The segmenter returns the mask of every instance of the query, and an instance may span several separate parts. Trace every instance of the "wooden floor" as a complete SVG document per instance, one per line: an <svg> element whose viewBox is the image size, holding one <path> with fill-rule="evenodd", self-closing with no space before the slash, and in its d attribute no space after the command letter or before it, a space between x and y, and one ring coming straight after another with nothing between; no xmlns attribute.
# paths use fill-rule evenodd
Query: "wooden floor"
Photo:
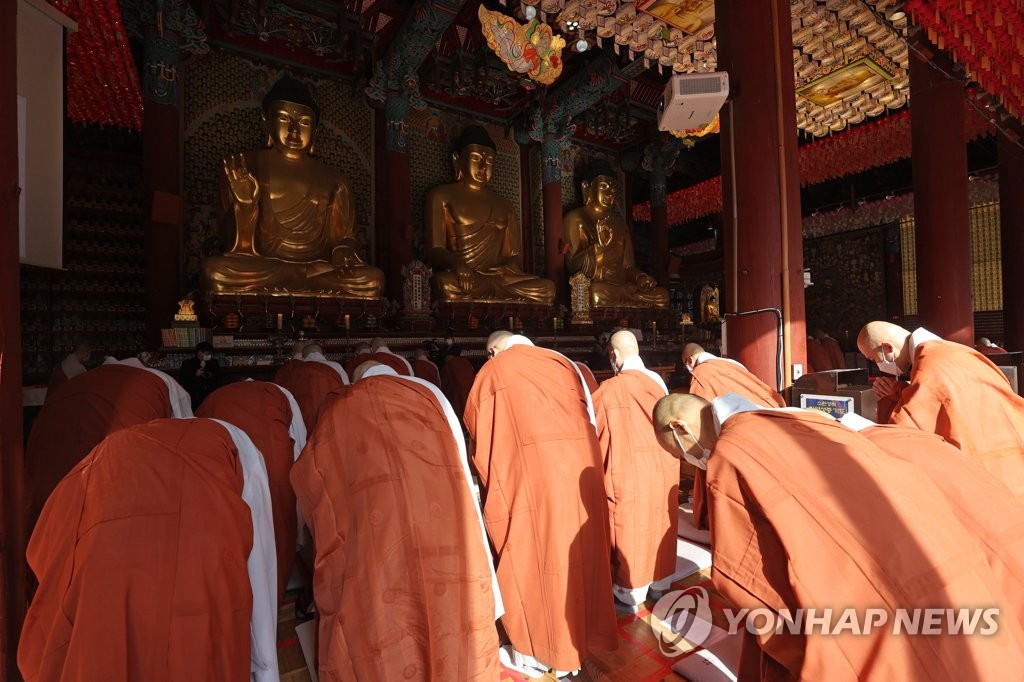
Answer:
<svg viewBox="0 0 1024 682"><path fill-rule="evenodd" d="M620 614L618 621L618 649L613 652L593 652L584 663L583 669L571 680L582 682L612 681L639 682L681 681L686 680L672 671L671 666L681 658L669 658L660 653L656 636L650 625L652 601L648 601L637 615ZM278 644L279 663L282 682L308 682L310 678L294 627L300 623L294 616L294 600L290 598L279 611ZM716 624L724 624L724 618L715 607L715 593L711 588L708 570L693 575L674 584L679 589L701 585L712 595L712 604ZM502 669L501 682L520 682L530 679L514 671ZM544 681L554 680L554 676L547 676Z"/></svg>

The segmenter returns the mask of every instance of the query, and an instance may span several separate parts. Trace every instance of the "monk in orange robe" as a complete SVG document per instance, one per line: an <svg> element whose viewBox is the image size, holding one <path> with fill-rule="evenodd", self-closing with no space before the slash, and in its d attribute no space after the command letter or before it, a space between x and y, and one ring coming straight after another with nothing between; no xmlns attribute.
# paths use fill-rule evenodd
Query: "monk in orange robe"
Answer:
<svg viewBox="0 0 1024 682"><path fill-rule="evenodd" d="M660 447L652 429L652 415L655 402L668 393L662 377L644 367L635 335L628 331L619 331L611 336L609 358L616 375L602 383L593 396L598 436L603 457L610 518L614 596L629 609L635 611L646 599L653 583L670 578L675 570L680 462ZM668 589L668 584L654 584L653 589Z"/></svg>
<svg viewBox="0 0 1024 682"><path fill-rule="evenodd" d="M588 389L592 395L598 390L599 384L589 366L582 362L576 361L575 363Z"/></svg>
<svg viewBox="0 0 1024 682"><path fill-rule="evenodd" d="M815 329L814 336L824 350L829 359L830 369L845 369L846 365L845 357L841 347L837 340L821 329Z"/></svg>
<svg viewBox="0 0 1024 682"><path fill-rule="evenodd" d="M1018 607L1017 618L1024 624L1024 506L999 482L986 472L980 464L963 456L959 450L936 435L914 428L892 425L878 425L853 413L847 413L840 422L846 426L858 431L891 456L911 464L943 493L951 508L966 528L981 543L990 565L999 577L999 583L1010 602Z"/></svg>
<svg viewBox="0 0 1024 682"><path fill-rule="evenodd" d="M904 680L960 680L1003 679L1006 670L1020 670L1024 662L1024 629L1016 616L1019 607L1004 593L980 543L962 523L941 490L912 464L890 456L869 440L825 415L808 410L764 410L733 394L709 403L695 396L675 394L662 399L655 408L655 428L664 447L698 466L707 466L713 557L713 585L733 607L774 611L814 608L819 618L829 608L828 625L806 626L794 634L785 628L762 628L741 662L738 679L789 680L881 679ZM996 632L984 636L955 634L944 609L983 609L998 608ZM938 635L893 635L898 609L942 609ZM836 632L842 613L850 608L862 624L871 610L885 618L885 625L854 633L849 626Z"/></svg>
<svg viewBox="0 0 1024 682"><path fill-rule="evenodd" d="M807 372L819 372L834 369L833 364L828 352L817 339L809 335L806 342L807 364Z"/></svg>
<svg viewBox="0 0 1024 682"><path fill-rule="evenodd" d="M519 669L573 671L579 668L589 649L616 649L617 635L608 558L610 554L608 513L601 458L591 403L575 365L559 353L535 347L527 338L496 331L487 342L496 355L481 368L469 397L464 417L472 441L471 458L484 490L483 517L496 555L498 580L506 610L502 623L513 651L503 650L503 659Z"/></svg>
<svg viewBox="0 0 1024 682"><path fill-rule="evenodd" d="M440 370L441 386L443 392L458 415L463 416L467 400L475 380L476 371L472 363L467 359L461 356L461 349L454 345L449 351Z"/></svg>
<svg viewBox="0 0 1024 682"><path fill-rule="evenodd" d="M992 355L1005 354L1007 351L1003 348L995 344L989 339L985 337L980 337L975 347L979 352L985 355Z"/></svg>
<svg viewBox="0 0 1024 682"><path fill-rule="evenodd" d="M882 372L891 375L877 379L873 386L880 400L888 399L894 406L887 422L915 427L941 436L1006 484L1018 499L1024 500L1024 398L1014 393L1004 374L986 357L970 347L943 340L922 328L912 332L884 320L866 324L858 336L858 348L869 361L876 362ZM912 367L909 384L896 381L896 377Z"/></svg>
<svg viewBox="0 0 1024 682"><path fill-rule="evenodd" d="M314 591L319 621L319 679L324 680L497 680L499 673L496 621L500 604L478 507L471 487L463 437L456 416L438 389L420 379L400 377L391 368L371 362L356 368L355 383L326 408L291 474L303 516L311 530L316 548Z"/></svg>
<svg viewBox="0 0 1024 682"><path fill-rule="evenodd" d="M274 382L288 390L296 401L302 414L307 433L313 432L320 409L331 399L345 388L345 384L337 371L329 365L319 362L303 360L283 376L278 372Z"/></svg>
<svg viewBox="0 0 1024 682"><path fill-rule="evenodd" d="M355 355L345 363L344 368L350 378L354 376L355 371L359 366L365 362L372 360L372 353L370 344L365 342L359 342L354 349Z"/></svg>
<svg viewBox="0 0 1024 682"><path fill-rule="evenodd" d="M25 456L26 478L30 503L29 528L34 524L48 498L62 478L66 475L97 445L108 435L126 427L172 416L171 402L168 387L155 373L120 364L106 364L80 375L64 383L49 397L36 419L29 438Z"/></svg>
<svg viewBox="0 0 1024 682"><path fill-rule="evenodd" d="M785 407L786 403L782 396L763 382L740 363L708 353L699 344L689 343L684 347L682 358L684 365L691 374L690 393L709 401L730 393L738 394L755 404L765 408ZM698 529L708 529L708 522L706 499L706 479L704 470L697 467L694 471L693 500L693 520Z"/></svg>
<svg viewBox="0 0 1024 682"><path fill-rule="evenodd" d="M415 376L430 382L440 388L441 384L439 371L437 365L430 360L426 351L422 349L418 349L415 354L415 357L411 364Z"/></svg>
<svg viewBox="0 0 1024 682"><path fill-rule="evenodd" d="M254 547L253 516L243 497L245 481L234 441L224 427L210 420L159 420L118 431L104 440L62 480L46 506L28 546L27 559L40 583L23 626L18 652L18 666L26 681L75 680L141 680L164 682L187 680L248 680L250 674L253 585L247 574L247 560Z"/></svg>
<svg viewBox="0 0 1024 682"><path fill-rule="evenodd" d="M371 359L376 362L386 365L394 369L397 374L407 376L414 376L412 367L408 360L390 350L382 338L376 337L371 341L371 345L373 353Z"/></svg>
<svg viewBox="0 0 1024 682"><path fill-rule="evenodd" d="M269 382L257 381L244 381L232 383L217 389L205 398L195 416L222 420L239 428L246 433L263 456L268 476L277 562L277 598L279 603L283 600L296 555L297 525L296 500L289 476L293 464L306 443L306 432L301 412L294 398L282 387Z"/></svg>

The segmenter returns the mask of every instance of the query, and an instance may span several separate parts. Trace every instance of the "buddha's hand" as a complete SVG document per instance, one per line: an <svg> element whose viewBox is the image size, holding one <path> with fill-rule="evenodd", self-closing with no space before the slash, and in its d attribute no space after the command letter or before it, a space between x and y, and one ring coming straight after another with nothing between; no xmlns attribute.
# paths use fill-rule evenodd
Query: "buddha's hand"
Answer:
<svg viewBox="0 0 1024 682"><path fill-rule="evenodd" d="M898 382L896 378L888 376L876 378L873 384L873 388L877 398L882 399L895 395Z"/></svg>
<svg viewBox="0 0 1024 682"><path fill-rule="evenodd" d="M474 271L463 263L453 268L457 277L458 283L460 288L465 291L470 291L473 289L476 280Z"/></svg>
<svg viewBox="0 0 1024 682"><path fill-rule="evenodd" d="M357 253L352 247L342 245L334 248L332 252L331 259L332 265L342 272L350 272L354 266L361 264L361 260Z"/></svg>
<svg viewBox="0 0 1024 682"><path fill-rule="evenodd" d="M259 186L255 176L248 170L243 153L224 159L223 164L224 170L232 195L237 202L243 204L254 204L259 197Z"/></svg>
<svg viewBox="0 0 1024 682"><path fill-rule="evenodd" d="M649 275L645 273L640 273L636 278L636 284L640 290L647 291L655 288L657 284L657 281Z"/></svg>

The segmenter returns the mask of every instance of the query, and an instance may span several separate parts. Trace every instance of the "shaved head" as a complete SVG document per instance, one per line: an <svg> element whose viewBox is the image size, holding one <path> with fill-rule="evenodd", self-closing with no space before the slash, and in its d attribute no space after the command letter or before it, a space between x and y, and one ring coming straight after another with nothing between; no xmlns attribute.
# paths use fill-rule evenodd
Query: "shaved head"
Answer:
<svg viewBox="0 0 1024 682"><path fill-rule="evenodd" d="M323 354L323 350L320 345L315 343L307 344L303 349L303 357L306 358L315 353Z"/></svg>
<svg viewBox="0 0 1024 682"><path fill-rule="evenodd" d="M696 357L705 352L704 348L699 344L690 342L686 344L683 349L681 356L683 362L687 369L692 372L696 365Z"/></svg>
<svg viewBox="0 0 1024 682"><path fill-rule="evenodd" d="M371 351L375 352L382 347L387 346L382 337L375 337L370 341Z"/></svg>
<svg viewBox="0 0 1024 682"><path fill-rule="evenodd" d="M372 348L370 344L366 342L359 342L354 349L356 354L372 352Z"/></svg>
<svg viewBox="0 0 1024 682"><path fill-rule="evenodd" d="M986 337L979 337L977 345L988 347L995 345Z"/></svg>
<svg viewBox="0 0 1024 682"><path fill-rule="evenodd" d="M616 331L611 337L609 344L609 360L615 372L620 371L627 359L633 357L639 357L639 348L637 340L634 334L627 330Z"/></svg>
<svg viewBox="0 0 1024 682"><path fill-rule="evenodd" d="M902 327L886 321L873 321L866 324L858 334L857 345L863 356L871 362L882 363L888 360L894 361L900 369L904 371L909 367L911 363L909 338L911 333Z"/></svg>
<svg viewBox="0 0 1024 682"><path fill-rule="evenodd" d="M652 413L655 434L660 444L667 452L680 459L684 458L683 446L693 451L696 440L702 447L713 448L718 436L714 428L711 404L706 400L693 394L683 393L670 393L656 403ZM693 453L698 458L699 454Z"/></svg>
<svg viewBox="0 0 1024 682"><path fill-rule="evenodd" d="M368 360L360 364L353 373L352 382L354 383L360 380L364 376L366 372L374 367L380 366L383 364L372 360Z"/></svg>
<svg viewBox="0 0 1024 682"><path fill-rule="evenodd" d="M292 354L294 355L302 353L304 349L308 342L304 340L298 340L293 343L292 348Z"/></svg>
<svg viewBox="0 0 1024 682"><path fill-rule="evenodd" d="M505 350L509 339L515 334L505 330L499 330L492 333L488 338L486 346L487 353L490 358Z"/></svg>
<svg viewBox="0 0 1024 682"><path fill-rule="evenodd" d="M421 348L416 350L414 356L415 359L429 359L429 356L426 350Z"/></svg>

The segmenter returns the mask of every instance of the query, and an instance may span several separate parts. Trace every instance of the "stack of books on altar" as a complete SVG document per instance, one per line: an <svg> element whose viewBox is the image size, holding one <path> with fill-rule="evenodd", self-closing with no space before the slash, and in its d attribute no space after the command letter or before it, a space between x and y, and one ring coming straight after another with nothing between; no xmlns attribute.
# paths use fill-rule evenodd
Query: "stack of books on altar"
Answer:
<svg viewBox="0 0 1024 682"><path fill-rule="evenodd" d="M212 330L208 328L201 328L197 326L175 326L169 329L161 329L161 337L162 345L166 347L193 348L200 342L205 341L210 341L212 336Z"/></svg>

